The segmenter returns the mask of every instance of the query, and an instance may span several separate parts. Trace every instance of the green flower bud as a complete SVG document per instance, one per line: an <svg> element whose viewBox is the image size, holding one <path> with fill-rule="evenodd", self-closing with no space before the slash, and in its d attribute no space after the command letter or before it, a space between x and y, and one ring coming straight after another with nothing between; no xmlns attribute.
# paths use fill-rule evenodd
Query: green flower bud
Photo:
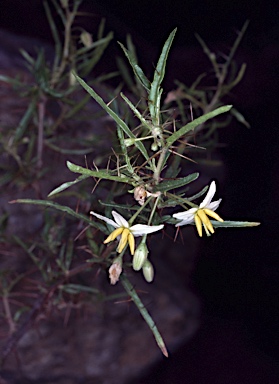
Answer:
<svg viewBox="0 0 279 384"><path fill-rule="evenodd" d="M127 138L129 139L124 139L124 143L126 147L128 147L132 145L134 145L136 140L133 138Z"/></svg>
<svg viewBox="0 0 279 384"><path fill-rule="evenodd" d="M135 251L133 258L133 268L135 271L139 271L142 267L145 262L146 262L148 253L149 252L147 247L144 240L144 242L141 242L140 244Z"/></svg>
<svg viewBox="0 0 279 384"><path fill-rule="evenodd" d="M158 150L158 144L155 142L153 142L151 146L151 150L154 151L154 152Z"/></svg>
<svg viewBox="0 0 279 384"><path fill-rule="evenodd" d="M152 282L154 277L154 270L153 266L149 260L146 260L143 265L142 268L144 277L147 282Z"/></svg>

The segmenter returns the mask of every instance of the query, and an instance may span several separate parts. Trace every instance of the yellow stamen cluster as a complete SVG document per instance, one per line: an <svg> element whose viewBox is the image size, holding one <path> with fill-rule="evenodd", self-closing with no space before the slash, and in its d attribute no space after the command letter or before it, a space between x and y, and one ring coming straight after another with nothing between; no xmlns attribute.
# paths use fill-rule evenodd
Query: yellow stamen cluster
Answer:
<svg viewBox="0 0 279 384"><path fill-rule="evenodd" d="M117 252L121 253L125 247L128 242L129 245L131 254L134 255L135 247L135 240L133 235L129 229L124 227L120 227L116 229L105 239L104 244L108 243L114 240L119 236L121 235L121 238L117 248Z"/></svg>
<svg viewBox="0 0 279 384"><path fill-rule="evenodd" d="M218 221L222 222L224 221L218 214L211 210L206 208L202 209L198 209L196 213L194 218L198 233L201 238L202 236L202 224L204 225L206 232L210 231L213 235L214 229L211 222L207 216L207 215L210 216Z"/></svg>

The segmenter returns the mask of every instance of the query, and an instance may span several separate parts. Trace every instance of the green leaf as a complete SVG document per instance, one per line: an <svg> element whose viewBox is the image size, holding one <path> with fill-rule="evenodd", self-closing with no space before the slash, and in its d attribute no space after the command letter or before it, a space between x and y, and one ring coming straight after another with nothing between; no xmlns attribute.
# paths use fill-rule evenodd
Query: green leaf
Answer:
<svg viewBox="0 0 279 384"><path fill-rule="evenodd" d="M171 33L168 38L164 45L154 73L153 81L150 88L149 101L149 108L152 121L154 125L159 125L160 121L159 117L160 107L160 102L162 91L160 87L164 77L166 64L167 59L169 51L175 35L177 28L175 28Z"/></svg>
<svg viewBox="0 0 279 384"><path fill-rule="evenodd" d="M237 221L227 221L221 222L213 220L210 220L212 223L214 227L250 227L259 226L260 224L259 222L255 222Z"/></svg>
<svg viewBox="0 0 279 384"><path fill-rule="evenodd" d="M250 128L250 125L244 117L239 111L234 108L232 108L230 112L237 120L248 128Z"/></svg>
<svg viewBox="0 0 279 384"><path fill-rule="evenodd" d="M100 294L100 292L98 289L82 285L70 283L65 285L60 285L59 288L64 291L71 294L77 294L81 292L85 292L95 294Z"/></svg>
<svg viewBox="0 0 279 384"><path fill-rule="evenodd" d="M227 105L218 108L206 114L199 117L182 127L177 131L172 134L172 135L168 137L166 141L168 146L172 145L174 142L183 136L190 131L194 129L201 124L202 124L208 120L213 118L221 114L228 112L232 107L232 105Z"/></svg>
<svg viewBox="0 0 279 384"><path fill-rule="evenodd" d="M82 175L73 181L69 182L67 182L63 183L63 184L56 188L48 194L48 197L54 196L56 194L61 192L75 184L79 182L88 178L90 177L87 175Z"/></svg>
<svg viewBox="0 0 279 384"><path fill-rule="evenodd" d="M199 173L194 173L192 174L191 174L186 177L181 178L173 180L170 180L164 181L160 183L154 187L154 191L157 191L166 192L170 190L178 188L190 183L191 182L195 180L199 177Z"/></svg>
<svg viewBox="0 0 279 384"><path fill-rule="evenodd" d="M96 101L113 119L122 129L126 134L128 137L132 138L136 138L136 137L132 132L130 129L122 119L110 108L107 105L101 97L83 80L76 74L74 72L74 75L83 88L93 97ZM135 145L139 150L148 162L149 164L149 157L147 152L143 144L139 141L138 140L135 144Z"/></svg>
<svg viewBox="0 0 279 384"><path fill-rule="evenodd" d="M144 88L149 92L150 88L150 82L146 77L143 72L143 71L137 63L137 60L133 52L129 52L124 46L124 45L119 42L118 42L125 54L129 61L130 65L131 65L135 75L138 79Z"/></svg>
<svg viewBox="0 0 279 384"><path fill-rule="evenodd" d="M37 99L35 98L33 99L32 99L29 105L18 126L15 131L14 141L15 140L16 141L20 140L25 133L26 130L33 116L36 109L37 103Z"/></svg>
<svg viewBox="0 0 279 384"><path fill-rule="evenodd" d="M69 161L67 161L67 166L69 170L75 173L78 173L96 178L104 179L121 182L128 183L132 183L130 179L124 175L120 176L114 176L108 173L110 171L106 170L102 170L94 171L91 170L74 164Z"/></svg>
<svg viewBox="0 0 279 384"><path fill-rule="evenodd" d="M202 190L194 195L193 195L189 197L187 196L188 197L184 199L187 199L189 201L195 200L196 199L200 197L206 193L209 188L208 186L205 186Z"/></svg>
<svg viewBox="0 0 279 384"><path fill-rule="evenodd" d="M54 202L46 200L21 199L17 199L9 202L11 204L17 203L22 204L27 204L40 205L46 207L52 208L66 213L80 220L85 222L91 226L101 230L102 232L106 232L106 230L105 226L97 222L93 221L91 221L89 217L82 214L76 212L68 206L64 206Z"/></svg>
<svg viewBox="0 0 279 384"><path fill-rule="evenodd" d="M152 133L150 125L146 119L145 119L139 111L125 95L121 92L120 94L121 96L125 101L134 113L145 127Z"/></svg>
<svg viewBox="0 0 279 384"><path fill-rule="evenodd" d="M148 312L138 295L136 291L133 287L130 282L124 274L121 274L120 279L121 282L124 288L128 294L134 302L142 316L146 322L154 336L157 343L163 354L167 357L168 357L168 353L165 344L161 335L154 321Z"/></svg>

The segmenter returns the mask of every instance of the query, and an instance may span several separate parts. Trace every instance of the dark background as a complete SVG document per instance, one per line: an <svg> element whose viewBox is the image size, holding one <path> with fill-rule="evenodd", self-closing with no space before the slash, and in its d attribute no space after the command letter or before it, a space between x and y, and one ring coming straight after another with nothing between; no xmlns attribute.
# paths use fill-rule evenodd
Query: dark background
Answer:
<svg viewBox="0 0 279 384"><path fill-rule="evenodd" d="M203 310L203 320L201 330L193 340L174 354L170 360L154 368L148 376L142 379L141 383L175 383L179 382L198 383L275 383L275 362L278 355L278 296L279 264L277 193L279 184L278 167L278 78L279 60L278 31L279 9L276 1L168 1L145 1L104 0L100 1L84 1L84 9L93 12L92 24L88 22L87 28L95 31L101 16L106 16L108 29L115 31L115 39L124 42L127 32L131 33L138 48L138 53L143 67L151 73L160 48L172 29L178 26L178 31L171 54L166 83L166 89L171 86L173 79L177 78L189 85L202 70L208 69L210 65L202 54L194 34L198 32L211 48L222 51L229 49L243 23L249 18L250 24L236 57L239 62L246 61L248 66L245 78L233 92L231 101L245 116L251 126L249 130L237 124L227 128L221 139L229 145L220 151L225 163L225 179L219 183L218 196L224 199L218 212L222 217L234 220L260 221L262 226L255 228L218 230L214 237L202 239L203 247L192 277L192 287L201 299ZM50 35L41 1L1 0L0 27L22 35L34 36L51 41ZM106 72L112 60L107 57L103 67L97 70ZM110 52L119 52L115 42Z"/></svg>

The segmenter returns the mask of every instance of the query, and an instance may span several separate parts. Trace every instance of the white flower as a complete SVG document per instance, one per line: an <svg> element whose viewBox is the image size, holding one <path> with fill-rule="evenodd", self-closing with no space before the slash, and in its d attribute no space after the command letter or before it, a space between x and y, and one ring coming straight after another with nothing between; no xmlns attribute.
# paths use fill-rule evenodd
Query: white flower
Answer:
<svg viewBox="0 0 279 384"><path fill-rule="evenodd" d="M218 214L214 212L219 206L222 199L212 202L211 201L216 191L216 186L215 181L212 181L209 189L207 194L201 204L196 208L192 208L186 211L173 214L173 217L181 221L176 224L176 227L186 225L195 222L198 232L199 236L202 236L202 224L207 234L209 236L209 231L214 234L214 229L211 222L207 216L210 216L215 219L221 222L225 221L218 215Z"/></svg>
<svg viewBox="0 0 279 384"><path fill-rule="evenodd" d="M130 226L128 222L120 214L115 211L112 211L112 214L115 221L91 211L90 214L91 214L104 221L112 226L116 228L107 238L104 242L105 244L114 240L121 235L121 237L117 248L117 252L121 253L125 247L128 242L130 249L132 255L134 255L135 247L135 242L134 237L142 236L145 234L149 234L161 230L165 225L159 225L153 226L138 224Z"/></svg>

